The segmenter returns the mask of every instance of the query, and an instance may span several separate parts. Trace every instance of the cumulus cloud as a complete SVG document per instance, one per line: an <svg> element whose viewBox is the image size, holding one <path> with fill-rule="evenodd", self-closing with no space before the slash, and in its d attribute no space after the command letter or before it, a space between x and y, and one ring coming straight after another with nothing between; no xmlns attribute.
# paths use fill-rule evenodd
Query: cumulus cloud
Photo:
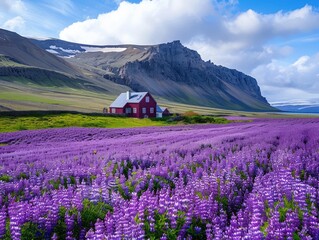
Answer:
<svg viewBox="0 0 319 240"><path fill-rule="evenodd" d="M212 5L210 0L186 0L182 1L178 0L144 0L139 3L130 3L125 1L121 2L117 10L104 14L100 14L97 18L75 23L66 28L60 33L60 38L72 41L80 41L84 43L105 44L136 43L134 44L152 44L170 41L176 39L189 39L200 29L203 22L202 18L209 15L212 11Z"/></svg>
<svg viewBox="0 0 319 240"><path fill-rule="evenodd" d="M319 11L308 5L288 12L281 11L270 14L264 14L251 10L240 12L236 8L238 0L143 0L137 4L121 0L112 0L119 5L114 11L101 14L95 18L73 23L65 28L60 33L60 38L65 40L91 44L155 44L179 39L184 45L198 51L205 60L211 60L215 63L239 70L256 77L265 96L272 100L279 98L288 97L292 94L301 94L300 91L304 91L303 96L311 97L317 89L318 76L315 70L317 56L302 56L289 63L283 63L287 59L292 60L292 53L296 57L295 39L299 38L308 39L307 33L312 34L319 29ZM1 0L0 7L14 1L19 7L20 0ZM276 44L277 39L283 39L287 44ZM277 86L275 92L271 86ZM318 39L318 35L314 35L314 39Z"/></svg>
<svg viewBox="0 0 319 240"><path fill-rule="evenodd" d="M291 96L299 97L309 101L312 99L318 98L319 86L319 52L313 56L302 56L294 62L290 64L285 63L273 60L270 64L264 64L259 66L252 71L252 75L258 79L263 88L262 88L265 95L271 96L270 101L288 101Z"/></svg>

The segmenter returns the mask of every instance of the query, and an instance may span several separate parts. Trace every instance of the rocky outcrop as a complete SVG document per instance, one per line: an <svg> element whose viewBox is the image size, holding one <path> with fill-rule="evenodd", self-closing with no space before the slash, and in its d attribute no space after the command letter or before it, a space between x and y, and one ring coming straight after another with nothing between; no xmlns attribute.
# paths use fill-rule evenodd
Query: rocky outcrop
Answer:
<svg viewBox="0 0 319 240"><path fill-rule="evenodd" d="M65 58L68 62L81 68L102 75L106 81L111 81L123 85L128 86L135 91L148 91L158 97L162 97L169 100L190 104L221 108L238 110L253 111L274 111L267 101L262 95L256 80L249 76L236 70L213 64L210 61L204 62L196 51L184 47L179 41L151 46L126 45L114 46L109 45L103 46L90 46L66 42L59 40L45 40L40 43L33 39L33 43L49 51L53 49L59 49L65 52L56 54L59 55L72 53L69 58Z"/></svg>
<svg viewBox="0 0 319 240"><path fill-rule="evenodd" d="M148 57L142 60L138 59L132 62L128 62L119 68L113 69L114 75L108 78L118 83L127 85L136 91L150 91L156 95L186 103L197 104L214 107L242 110L273 110L264 97L262 97L260 89L255 79L238 71L221 66L214 65L213 63L203 61L198 53L185 47L178 41L171 42L173 43L162 44L148 48L145 53Z"/></svg>

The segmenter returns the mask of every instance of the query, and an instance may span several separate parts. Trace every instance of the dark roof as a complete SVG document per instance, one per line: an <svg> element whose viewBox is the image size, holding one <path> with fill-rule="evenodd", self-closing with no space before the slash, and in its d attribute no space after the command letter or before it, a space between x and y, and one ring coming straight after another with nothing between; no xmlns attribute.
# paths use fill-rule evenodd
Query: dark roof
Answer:
<svg viewBox="0 0 319 240"><path fill-rule="evenodd" d="M165 111L167 108L165 107L161 107L158 105L156 105L156 111L157 113L161 113Z"/></svg>

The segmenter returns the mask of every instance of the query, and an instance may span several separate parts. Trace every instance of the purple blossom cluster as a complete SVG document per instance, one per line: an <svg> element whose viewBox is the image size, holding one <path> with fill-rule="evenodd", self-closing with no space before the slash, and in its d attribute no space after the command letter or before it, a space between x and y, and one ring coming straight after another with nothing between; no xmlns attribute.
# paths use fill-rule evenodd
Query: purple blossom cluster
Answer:
<svg viewBox="0 0 319 240"><path fill-rule="evenodd" d="M0 239L184 239L319 239L319 131L319 119L256 119L251 122L238 122L225 125L192 125L169 127L156 127L125 129L107 129L73 128L24 131L0 134Z"/></svg>

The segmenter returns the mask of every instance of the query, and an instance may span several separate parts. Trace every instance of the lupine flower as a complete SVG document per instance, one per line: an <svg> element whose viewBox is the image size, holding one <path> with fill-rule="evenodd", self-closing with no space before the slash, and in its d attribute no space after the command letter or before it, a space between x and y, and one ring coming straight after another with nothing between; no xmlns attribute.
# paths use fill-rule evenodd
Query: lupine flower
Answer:
<svg viewBox="0 0 319 240"><path fill-rule="evenodd" d="M302 239L319 239L318 207L319 203L319 135L317 131L319 124L318 119L296 119L266 120L260 119L247 123L235 123L224 125L203 125L126 129L95 129L75 128L28 131L0 134L0 142L10 143L0 147L0 239L6 232L6 221L10 221L9 229L12 239L20 239L28 226L32 226L47 239L61 239L61 224L66 226L64 234L69 239L142 239L154 237L165 239L174 237L178 239L190 239L203 236L208 239L291 239L297 236Z"/></svg>

